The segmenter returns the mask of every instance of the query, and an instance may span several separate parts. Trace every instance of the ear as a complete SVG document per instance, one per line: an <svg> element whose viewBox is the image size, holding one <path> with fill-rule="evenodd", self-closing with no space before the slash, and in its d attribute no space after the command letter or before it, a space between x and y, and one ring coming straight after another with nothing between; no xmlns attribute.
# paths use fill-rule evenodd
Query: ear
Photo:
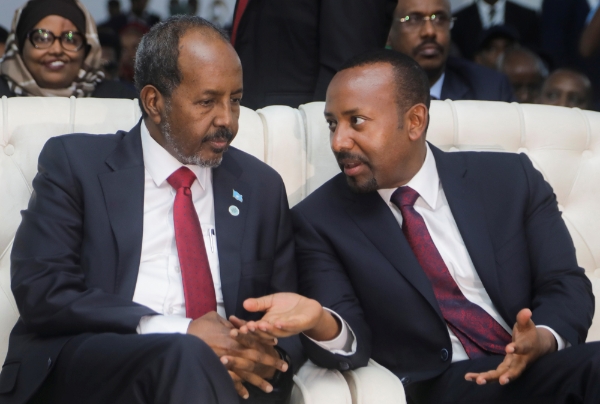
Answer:
<svg viewBox="0 0 600 404"><path fill-rule="evenodd" d="M428 108L423 104L417 104L411 107L407 113L408 130L408 134L411 141L416 141L422 137L424 138L428 126L429 114Z"/></svg>
<svg viewBox="0 0 600 404"><path fill-rule="evenodd" d="M140 91L140 99L142 103L144 109L150 119L155 125L159 125L161 122L164 110L165 110L165 99L164 97L157 88L151 85L147 85Z"/></svg>

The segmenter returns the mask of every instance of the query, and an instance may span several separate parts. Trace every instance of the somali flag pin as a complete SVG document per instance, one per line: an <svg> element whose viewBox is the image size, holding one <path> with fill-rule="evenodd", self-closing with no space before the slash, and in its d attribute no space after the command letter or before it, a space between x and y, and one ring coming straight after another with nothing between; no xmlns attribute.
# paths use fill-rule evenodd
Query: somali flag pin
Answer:
<svg viewBox="0 0 600 404"><path fill-rule="evenodd" d="M239 202L243 202L243 197L240 193L235 190L233 190L233 198L239 201Z"/></svg>

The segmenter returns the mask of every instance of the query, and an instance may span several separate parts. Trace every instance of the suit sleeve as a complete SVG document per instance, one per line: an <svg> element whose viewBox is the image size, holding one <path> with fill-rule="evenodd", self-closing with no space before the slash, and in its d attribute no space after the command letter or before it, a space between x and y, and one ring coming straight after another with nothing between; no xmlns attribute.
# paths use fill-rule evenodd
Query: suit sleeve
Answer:
<svg viewBox="0 0 600 404"><path fill-rule="evenodd" d="M571 237L558 209L556 199L551 187L543 178L540 172L535 169L527 156L521 153L520 157L529 185L529 206L525 219L525 228L531 263L533 269L532 292L532 310L534 323L550 327L573 345L584 343L594 314L594 299L591 284L583 269L578 267L575 255L575 250Z"/></svg>
<svg viewBox="0 0 600 404"><path fill-rule="evenodd" d="M332 310L345 320L356 336L356 352L350 356L335 354L319 346L303 335L301 339L309 357L315 364L327 368L345 370L366 366L371 354L371 335L370 330L364 318L363 311L342 263L329 243L321 235L299 210L295 209L292 212L296 244L296 261L298 265L299 277L299 290L301 294L318 301L324 306Z"/></svg>
<svg viewBox="0 0 600 404"><path fill-rule="evenodd" d="M516 102L516 100L514 96L513 90L508 78L506 75L502 74L502 77L500 81L500 97L499 101L512 102Z"/></svg>
<svg viewBox="0 0 600 404"><path fill-rule="evenodd" d="M39 157L38 172L33 181L33 193L27 209L22 212L22 222L16 234L11 257L11 286L22 320L28 329L43 336L64 335L93 332L135 333L141 316L157 314L150 309L99 289L89 288L86 284L80 256L82 246L84 211L81 189L71 170L68 156L60 139L55 137L46 143Z"/></svg>
<svg viewBox="0 0 600 404"><path fill-rule="evenodd" d="M324 101L329 83L342 64L352 57L369 50L384 48L392 21L393 12L397 4L397 0L322 0L319 21L319 69L314 97L314 101Z"/></svg>

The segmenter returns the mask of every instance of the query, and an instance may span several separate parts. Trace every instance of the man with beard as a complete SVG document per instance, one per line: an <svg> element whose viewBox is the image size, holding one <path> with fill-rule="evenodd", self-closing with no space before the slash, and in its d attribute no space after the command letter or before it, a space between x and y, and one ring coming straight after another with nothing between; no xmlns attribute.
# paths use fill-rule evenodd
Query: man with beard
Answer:
<svg viewBox="0 0 600 404"><path fill-rule="evenodd" d="M342 171L292 209L296 246L300 294L282 293L244 302L246 310L267 312L261 321L246 323L241 332L257 330L281 337L302 331L304 345L312 362L327 368L352 369L366 365L369 357L390 370L403 382L410 403L600 403L600 343L583 344L593 316L594 300L589 280L577 263L573 243L558 209L553 191L525 154L478 152L445 153L425 141L429 118L429 88L427 76L413 59L393 51L382 50L350 60L335 76L328 89L325 108L332 148ZM338 339L325 350L320 340ZM336 321L331 310L343 320Z"/></svg>
<svg viewBox="0 0 600 404"><path fill-rule="evenodd" d="M242 67L226 35L200 17L180 16L156 25L142 40L136 58L136 78L143 118L131 131L108 135L73 134L50 139L39 156L39 172L33 182L34 192L15 239L12 254L12 288L21 316L11 334L9 351L0 378L0 403L233 403L248 397L251 403L284 403L290 395L292 384L292 358L300 361L301 349L298 339L275 340L270 336L242 335L235 329L257 315L242 309L244 299L279 291L292 291L297 288L291 223L284 186L278 173L253 157L228 146L237 133L242 93Z"/></svg>
<svg viewBox="0 0 600 404"><path fill-rule="evenodd" d="M394 13L394 18L388 41L392 49L405 54L415 59L427 74L429 80L430 92L433 99L507 101L514 101L510 85L506 77L499 73L465 60L449 56L451 35L450 31L454 22L450 10L449 0L399 0Z"/></svg>

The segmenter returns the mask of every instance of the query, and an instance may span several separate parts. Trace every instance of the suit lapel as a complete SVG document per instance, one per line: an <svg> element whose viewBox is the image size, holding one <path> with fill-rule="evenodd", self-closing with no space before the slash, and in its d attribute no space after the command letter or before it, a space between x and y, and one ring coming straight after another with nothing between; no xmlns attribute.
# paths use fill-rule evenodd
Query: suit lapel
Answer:
<svg viewBox="0 0 600 404"><path fill-rule="evenodd" d="M110 223L117 246L118 262L115 284L116 293L127 298L133 298L140 262L143 231L144 195L144 174L143 155L141 143L140 123L126 134L112 154L107 158L106 164L114 171L98 175L103 192Z"/></svg>
<svg viewBox="0 0 600 404"><path fill-rule="evenodd" d="M213 186L214 200L215 222L222 290L225 308L227 315L231 315L236 313L239 285L241 273L241 248L245 227L246 219L249 212L250 204L259 202L253 200L251 186L240 179L243 171L232 156L231 151L225 153L221 165L213 170ZM233 197L234 190L243 196L243 203ZM240 212L237 216L231 213L236 213L235 208Z"/></svg>
<svg viewBox="0 0 600 404"><path fill-rule="evenodd" d="M441 96L441 100L449 99L456 100L467 99L466 95L470 90L470 88L460 75L453 69L450 58L449 58L446 68L444 81L442 87Z"/></svg>
<svg viewBox="0 0 600 404"><path fill-rule="evenodd" d="M419 291L443 320L441 312L429 280L420 266L399 225L389 208L377 192L373 192L366 194L353 194L345 184L341 184L350 199L356 202L347 208L347 212L360 229L379 251L388 262L409 282Z"/></svg>
<svg viewBox="0 0 600 404"><path fill-rule="evenodd" d="M459 154L450 155L430 145L436 161L437 169L448 204L474 266L489 296L495 303L499 301L500 295L494 250L486 220L484 206L477 186L469 175L469 171L463 156ZM496 303L496 308L503 306Z"/></svg>

